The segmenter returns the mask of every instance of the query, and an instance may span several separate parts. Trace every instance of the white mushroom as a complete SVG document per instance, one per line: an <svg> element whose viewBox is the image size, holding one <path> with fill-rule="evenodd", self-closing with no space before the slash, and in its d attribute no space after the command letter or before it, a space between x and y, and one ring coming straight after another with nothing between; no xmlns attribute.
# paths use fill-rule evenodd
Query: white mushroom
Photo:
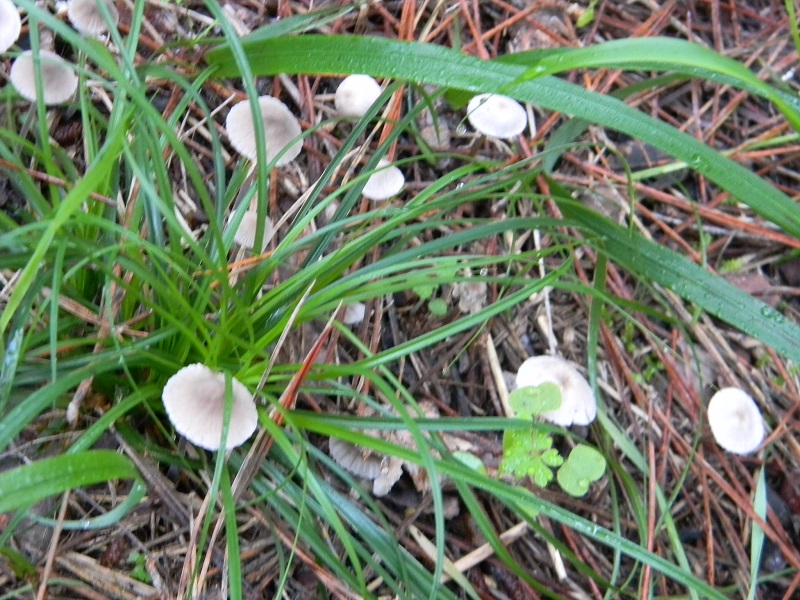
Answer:
<svg viewBox="0 0 800 600"><path fill-rule="evenodd" d="M17 8L11 0L0 0L0 53L4 53L15 43L19 36L21 31L21 20L19 12Z"/></svg>
<svg viewBox="0 0 800 600"><path fill-rule="evenodd" d="M375 201L379 201L388 199L398 194L402 189L405 183L405 178L402 172L398 167L391 165L387 159L380 159L375 171L368 179L361 193L369 199Z"/></svg>
<svg viewBox="0 0 800 600"><path fill-rule="evenodd" d="M487 305L488 293L488 284L483 281L462 281L454 284L452 288L452 297L458 299L458 307L460 312L464 314L474 314L480 311Z"/></svg>
<svg viewBox="0 0 800 600"><path fill-rule="evenodd" d="M345 325L354 325L363 322L366 312L366 305L361 302L355 302L346 306L342 320Z"/></svg>
<svg viewBox="0 0 800 600"><path fill-rule="evenodd" d="M477 131L489 137L507 139L515 137L521 133L527 125L527 114L524 108L512 98L497 94L481 94L472 98L468 105L467 119Z"/></svg>
<svg viewBox="0 0 800 600"><path fill-rule="evenodd" d="M45 104L50 105L63 103L70 99L77 89L78 78L72 65L53 52L41 49L39 53L42 85L41 95ZM32 102L36 102L37 96L35 61L32 51L28 50L19 55L13 62L9 76L11 83L20 95Z"/></svg>
<svg viewBox="0 0 800 600"><path fill-rule="evenodd" d="M375 79L368 75L355 74L347 77L341 82L336 91L334 102L338 115L344 117L362 117L381 94L381 87Z"/></svg>
<svg viewBox="0 0 800 600"><path fill-rule="evenodd" d="M557 410L546 412L539 415L544 419L560 426L581 425L587 425L595 419L597 407L593 391L586 380L575 367L565 360L554 356L545 355L528 358L520 367L517 373L516 380L517 388L541 385L546 382L555 383L561 391L561 405Z"/></svg>
<svg viewBox="0 0 800 600"><path fill-rule="evenodd" d="M244 213L239 226L234 235L234 241L242 247L249 250L254 247L257 224L257 211L249 210ZM262 249L266 247L267 244L274 234L272 221L268 217L265 221L264 226Z"/></svg>
<svg viewBox="0 0 800 600"><path fill-rule="evenodd" d="M365 479L373 480L381 475L382 469L381 470L382 457L379 455L338 438L332 437L329 440L329 452L332 458L342 467L352 474Z"/></svg>
<svg viewBox="0 0 800 600"><path fill-rule="evenodd" d="M381 475L373 481L373 494L377 497L385 496L392 488L402 475L404 463L404 460L394 457L388 457L383 467Z"/></svg>
<svg viewBox="0 0 800 600"><path fill-rule="evenodd" d="M119 13L113 0L70 0L67 9L67 15L74 28L79 32L88 36L99 36L109 31L109 25L116 26L119 20ZM110 19L110 23L106 21L103 10L100 5L100 1L104 5Z"/></svg>
<svg viewBox="0 0 800 600"><path fill-rule="evenodd" d="M276 166L286 165L299 155L302 149L302 141L299 137L302 132L299 122L283 102L270 96L259 96L258 101L260 108L266 146L266 160L272 163L279 154ZM243 101L232 107L227 117L225 127L231 144L239 153L253 161L257 160L255 128L249 101Z"/></svg>
<svg viewBox="0 0 800 600"><path fill-rule="evenodd" d="M162 393L162 399L168 416L175 429L192 443L209 450L219 450L221 440L225 406L225 375L214 371L202 364L196 363L182 368L167 381ZM231 449L244 443L253 433L259 420L252 394L244 385L234 378L231 382L232 394L232 403L226 448Z"/></svg>
<svg viewBox="0 0 800 600"><path fill-rule="evenodd" d="M393 456L385 455L330 437L329 446L330 455L338 464L351 473L364 479L373 480L373 495L384 497L401 477L403 470L407 472L418 491L430 491L431 486L427 471L415 463ZM416 439L410 431L401 429L397 431L377 431L375 435L399 446L411 449L417 449ZM442 433L440 437L450 452L473 452L475 449L472 443L455 435ZM440 413L436 405L428 401L420 401L419 407L426 418L438 418ZM392 407L389 414L397 414Z"/></svg>
<svg viewBox="0 0 800 600"><path fill-rule="evenodd" d="M357 477L373 481L373 494L379 497L387 494L402 475L403 461L395 457L385 456L332 437L329 441L329 451L332 458L343 468Z"/></svg>
<svg viewBox="0 0 800 600"><path fill-rule="evenodd" d="M760 410L750 395L738 388L728 387L720 390L713 395L708 406L708 422L716 442L727 451L738 454L747 454L758 448L764 439L764 424Z"/></svg>

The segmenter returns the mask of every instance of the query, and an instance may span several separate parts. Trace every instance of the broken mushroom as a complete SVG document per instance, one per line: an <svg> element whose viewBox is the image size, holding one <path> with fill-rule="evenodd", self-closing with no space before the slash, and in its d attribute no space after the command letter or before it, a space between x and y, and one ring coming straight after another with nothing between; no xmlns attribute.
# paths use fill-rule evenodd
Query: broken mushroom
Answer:
<svg viewBox="0 0 800 600"><path fill-rule="evenodd" d="M516 380L517 388L537 386L547 382L553 383L559 387L561 394L561 404L559 408L553 411L545 412L539 415L544 419L555 424L566 427L572 425L587 425L595 419L597 407L593 391L586 380L574 366L564 359L554 356L544 355L529 358L521 365L517 373Z"/></svg>
<svg viewBox="0 0 800 600"><path fill-rule="evenodd" d="M478 132L492 138L509 139L521 134L527 125L527 114L524 108L512 98L497 94L481 94L472 98L468 105L467 119Z"/></svg>
<svg viewBox="0 0 800 600"><path fill-rule="evenodd" d="M242 247L248 250L252 249L254 246L258 220L257 211L253 210L247 210L244 214L237 230L234 235L234 241ZM262 252L273 235L273 224L268 217L265 221L262 244Z"/></svg>
<svg viewBox="0 0 800 600"><path fill-rule="evenodd" d="M112 0L70 0L67 9L67 15L74 28L81 34L96 37L108 32L110 25L116 27L119 20L119 13L115 4ZM110 22L106 20L105 13L109 16ZM100 6L101 1L104 6L105 10Z"/></svg>
<svg viewBox="0 0 800 600"><path fill-rule="evenodd" d="M400 478L402 474L403 461L395 457L381 455L347 442L332 437L329 441L329 451L332 458L343 468L357 477L373 481L373 494L378 497L385 496Z"/></svg>
<svg viewBox="0 0 800 600"><path fill-rule="evenodd" d="M226 399L224 374L213 370L202 364L196 363L182 368L167 381L162 393L162 399L168 416L176 431L188 439L191 443L209 450L216 450L220 448ZM255 430L258 420L258 416L252 393L240 382L233 377L231 382L232 402L226 449L237 447L246 441Z"/></svg>
<svg viewBox="0 0 800 600"><path fill-rule="evenodd" d="M31 50L25 51L16 58L11 67L9 78L13 86L20 95L31 102L36 102L37 98L41 95L43 102L48 105L64 103L72 97L77 89L78 79L71 64L53 52L41 49L39 53L39 60L43 89L37 94L35 58Z"/></svg>
<svg viewBox="0 0 800 600"><path fill-rule="evenodd" d="M342 117L362 117L369 109L381 93L381 87L375 79L368 75L356 74L347 77L340 83L336 91L334 100L337 113Z"/></svg>
<svg viewBox="0 0 800 600"><path fill-rule="evenodd" d="M270 96L259 96L258 101L266 145L266 160L273 163L277 156L276 166L283 166L295 159L302 150L301 129L299 122L283 102ZM249 101L243 101L232 107L227 117L225 127L231 144L239 153L253 161L257 160L255 126Z"/></svg>
<svg viewBox="0 0 800 600"><path fill-rule="evenodd" d="M380 159L374 171L367 181L361 193L367 198L374 201L379 201L391 198L399 193L405 184L405 178L402 172L398 167L391 165L387 159Z"/></svg>
<svg viewBox="0 0 800 600"><path fill-rule="evenodd" d="M366 305L361 302L355 302L346 306L343 314L342 321L345 325L354 325L363 322L366 314Z"/></svg>
<svg viewBox="0 0 800 600"><path fill-rule="evenodd" d="M329 451L332 458L341 466L352 474L362 478L373 481L373 494L378 497L386 495L400 478L404 469L408 473L417 491L429 491L431 486L427 471L415 463L393 456L384 455L332 437L329 442ZM405 448L416 449L417 444L412 433L406 430L373 432L375 436ZM473 445L468 441L451 434L441 433L441 439L450 452L470 452L474 450ZM420 401L419 407L426 418L436 418L440 416L438 408L430 401ZM392 407L389 414L397 414Z"/></svg>
<svg viewBox="0 0 800 600"><path fill-rule="evenodd" d="M708 409L708 422L716 442L727 451L737 454L747 454L757 449L763 441L764 435L764 424L760 410L751 396L739 388L729 387L721 389L715 393L709 402Z"/></svg>
<svg viewBox="0 0 800 600"><path fill-rule="evenodd" d="M19 12L17 8L11 0L0 0L0 53L4 53L15 43L19 36L21 31L21 20Z"/></svg>

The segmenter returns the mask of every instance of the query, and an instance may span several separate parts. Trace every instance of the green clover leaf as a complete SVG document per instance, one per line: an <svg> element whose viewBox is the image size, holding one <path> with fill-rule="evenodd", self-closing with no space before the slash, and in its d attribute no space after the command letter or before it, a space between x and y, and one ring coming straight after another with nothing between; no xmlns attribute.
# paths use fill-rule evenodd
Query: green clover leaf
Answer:
<svg viewBox="0 0 800 600"><path fill-rule="evenodd" d="M559 467L563 464L564 460L556 449L551 449L541 455L541 461L549 467Z"/></svg>
<svg viewBox="0 0 800 600"><path fill-rule="evenodd" d="M561 397L560 388L555 384L550 382L546 382L537 386L529 386L520 388L516 390L509 395L509 404L515 412L515 415L519 418L525 419L532 418L544 412L548 412L558 409L561 405Z"/></svg>
<svg viewBox="0 0 800 600"><path fill-rule="evenodd" d="M585 495L591 483L599 479L605 473L606 462L602 454L594 448L584 445L575 447L557 473L557 479L559 484L566 493L577 497Z"/></svg>
<svg viewBox="0 0 800 600"><path fill-rule="evenodd" d="M536 485L543 488L547 486L553 478L553 471L544 465L542 461L535 462L534 470L530 474Z"/></svg>
<svg viewBox="0 0 800 600"><path fill-rule="evenodd" d="M518 478L531 477L536 485L540 487L545 487L555 478L551 468L562 464L563 460L557 450L552 448L553 440L547 433L532 428L527 430L509 430L505 432L503 442L503 456L499 468L501 473L510 474Z"/></svg>

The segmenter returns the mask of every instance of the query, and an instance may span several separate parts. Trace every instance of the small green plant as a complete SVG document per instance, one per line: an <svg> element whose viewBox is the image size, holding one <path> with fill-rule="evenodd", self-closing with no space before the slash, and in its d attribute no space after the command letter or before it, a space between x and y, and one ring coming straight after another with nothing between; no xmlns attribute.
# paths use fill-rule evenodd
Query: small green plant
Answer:
<svg viewBox="0 0 800 600"><path fill-rule="evenodd" d="M552 468L561 466L563 460L557 449L552 448L553 440L549 434L533 428L526 430L514 430L505 432L503 443L503 458L500 465L501 472L514 475L519 478L530 476L539 487L546 487L554 477Z"/></svg>
<svg viewBox="0 0 800 600"><path fill-rule="evenodd" d="M590 484L600 478L605 473L606 462L601 453L592 447L584 445L579 445L572 450L570 454L557 473L558 483L565 492L573 496L583 496L588 490Z"/></svg>
<svg viewBox="0 0 800 600"><path fill-rule="evenodd" d="M445 272L454 277L457 275L458 269L443 264L438 266L439 274L434 278L429 278L429 283L421 283L413 286L412 291L418 296L420 300L427 303L428 310L435 316L442 318L446 316L449 308L447 301L436 296L440 291L440 283Z"/></svg>
<svg viewBox="0 0 800 600"><path fill-rule="evenodd" d="M537 428L532 421L540 414L558 409L561 404L561 392L557 385L549 382L535 387L523 387L510 394L509 403L519 418L532 419L531 428L522 430L508 430L504 433L503 444L503 456L499 468L500 473L513 475L518 478L530 477L538 487L546 487L554 478L554 469L558 468L557 481L564 491L573 496L582 496L587 492L590 484L600 478L605 470L605 459L597 450L585 445L580 445L573 449L565 461L557 449L553 448L553 438L551 433Z"/></svg>
<svg viewBox="0 0 800 600"><path fill-rule="evenodd" d="M147 558L144 554L137 552L131 552L128 558L127 562L133 565L130 575L132 578L145 583L152 583L152 579L146 569L146 562Z"/></svg>
<svg viewBox="0 0 800 600"><path fill-rule="evenodd" d="M434 315L438 317L443 317L447 315L448 305L446 301L442 299L435 298L428 301L428 308L430 312Z"/></svg>

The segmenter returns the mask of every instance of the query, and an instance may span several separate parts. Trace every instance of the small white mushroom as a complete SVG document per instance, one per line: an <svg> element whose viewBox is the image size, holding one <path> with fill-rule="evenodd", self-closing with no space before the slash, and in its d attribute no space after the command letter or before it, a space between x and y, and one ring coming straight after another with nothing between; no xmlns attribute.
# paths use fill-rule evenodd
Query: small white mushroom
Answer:
<svg viewBox="0 0 800 600"><path fill-rule="evenodd" d="M405 178L402 172L398 167L391 165L387 159L380 159L375 171L368 179L361 193L367 198L374 201L379 201L388 199L398 194L402 189L405 184Z"/></svg>
<svg viewBox="0 0 800 600"><path fill-rule="evenodd" d="M579 425L587 425L595 419L597 410L596 401L592 390L588 383L578 370L567 361L555 356L544 355L530 358L523 362L517 373L516 382L517 388L537 386L547 382L556 384L561 392L561 405L557 410L546 412L539 415L545 420L564 427L574 424Z"/></svg>
<svg viewBox="0 0 800 600"><path fill-rule="evenodd" d="M299 137L302 132L299 122L283 102L270 96L259 96L258 101L260 108L266 146L266 160L272 163L279 154L276 166L286 165L297 157L302 149L302 141ZM253 161L257 160L255 127L249 101L243 101L232 107L227 117L225 127L231 144L239 153Z"/></svg>
<svg viewBox="0 0 800 600"><path fill-rule="evenodd" d="M70 0L67 9L67 15L74 28L79 32L88 36L99 36L109 31L109 22L107 22L100 4L101 1L105 7L112 24L115 28L119 20L119 13L115 4L112 0Z"/></svg>
<svg viewBox="0 0 800 600"><path fill-rule="evenodd" d="M41 96L45 104L50 105L64 103L72 97L77 89L78 78L72 65L53 52L41 49L39 53L42 84ZM36 102L37 96L35 61L32 51L28 50L19 55L14 61L11 67L9 78L13 86L21 96L32 102Z"/></svg>
<svg viewBox="0 0 800 600"><path fill-rule="evenodd" d="M381 467L382 457L372 452L332 436L329 440L329 452L331 456L339 465L352 474L358 477L365 479L373 480L380 476L382 471Z"/></svg>
<svg viewBox="0 0 800 600"><path fill-rule="evenodd" d="M21 31L21 20L19 12L17 8L11 0L0 0L0 53L4 53L15 43L19 36Z"/></svg>
<svg viewBox="0 0 800 600"><path fill-rule="evenodd" d="M336 91L334 101L338 115L344 117L362 117L381 94L381 87L375 79L368 75L355 74L347 77L341 82Z"/></svg>
<svg viewBox="0 0 800 600"><path fill-rule="evenodd" d="M374 452L335 438L330 438L329 445L330 455L339 465L356 476L373 481L373 495L378 496L385 496L400 478L405 469L418 491L430 491L431 485L427 471L415 463L393 456L389 456ZM417 449L416 440L410 431L401 429L396 431L377 431L375 435L397 445L411 449ZM474 452L475 448L471 442L452 434L442 433L440 437L450 452ZM419 407L426 418L438 418L440 413L436 405L428 401L420 401ZM392 407L389 414L397 414Z"/></svg>
<svg viewBox="0 0 800 600"><path fill-rule="evenodd" d="M497 94L481 94L472 98L468 104L467 118L471 125L479 132L489 137L504 139L514 138L521 133L527 125L527 114L524 108L512 98Z"/></svg>
<svg viewBox="0 0 800 600"><path fill-rule="evenodd" d="M223 373L215 372L203 364L195 363L182 368L167 381L162 393L162 399L168 416L175 429L192 443L209 450L219 450L223 425L225 405L225 377ZM258 416L252 394L243 384L234 378L231 382L232 394L232 403L226 449L237 447L246 441L252 434L257 426Z"/></svg>
<svg viewBox="0 0 800 600"><path fill-rule="evenodd" d="M483 281L462 281L454 284L452 290L452 294L454 298L458 299L458 307L460 312L464 314L474 314L480 311L487 305L488 291L488 284Z"/></svg>
<svg viewBox="0 0 800 600"><path fill-rule="evenodd" d="M251 210L247 210L244 214L237 230L234 235L234 241L242 247L249 250L254 247L257 224L257 211ZM264 224L264 229L262 247L262 251L274 234L272 221L268 217Z"/></svg>
<svg viewBox="0 0 800 600"><path fill-rule="evenodd" d="M361 302L355 302L346 306L342 320L345 325L354 325L363 322L366 314L366 305Z"/></svg>
<svg viewBox="0 0 800 600"><path fill-rule="evenodd" d="M708 422L716 442L727 451L738 454L747 454L757 449L763 441L764 435L764 424L760 410L750 395L738 388L728 387L720 390L713 395L708 406Z"/></svg>
<svg viewBox="0 0 800 600"><path fill-rule="evenodd" d="M402 475L403 460L395 457L385 456L332 437L329 441L329 451L332 458L343 468L357 477L373 481L373 494L378 497L385 496Z"/></svg>
<svg viewBox="0 0 800 600"><path fill-rule="evenodd" d="M404 463L404 460L394 457L387 457L385 462L382 467L382 472L380 476L373 481L373 494L377 497L385 496L392 488L402 475Z"/></svg>

